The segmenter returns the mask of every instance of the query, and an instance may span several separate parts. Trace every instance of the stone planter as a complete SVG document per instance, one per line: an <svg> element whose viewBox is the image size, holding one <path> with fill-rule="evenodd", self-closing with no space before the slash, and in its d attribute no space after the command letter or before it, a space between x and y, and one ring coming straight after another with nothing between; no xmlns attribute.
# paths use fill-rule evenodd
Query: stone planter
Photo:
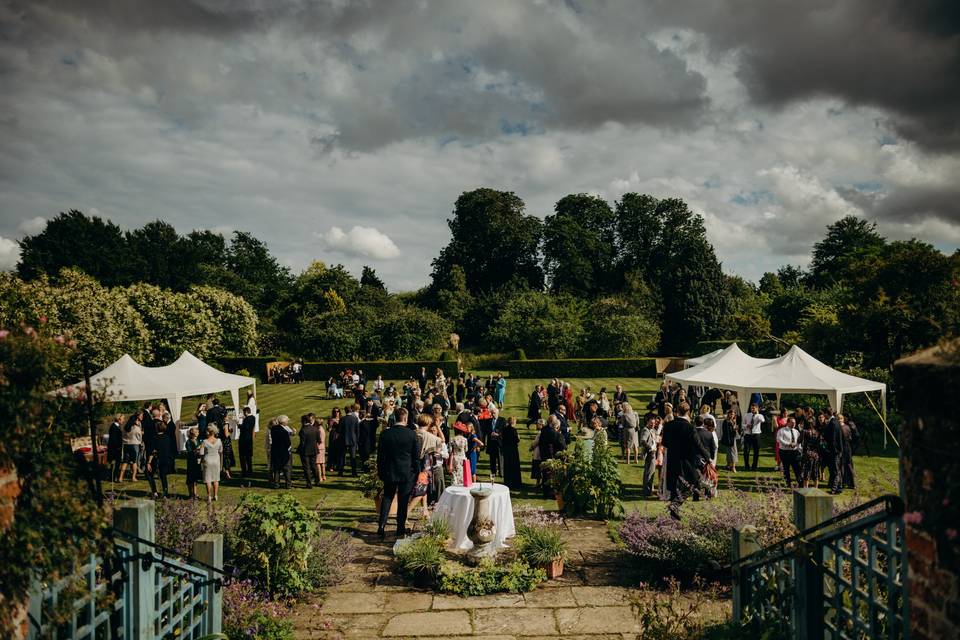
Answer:
<svg viewBox="0 0 960 640"><path fill-rule="evenodd" d="M491 544L496 537L496 526L492 518L490 497L492 496L492 489L474 488L470 493L474 501L474 515L467 531L467 536L475 544L468 554L469 559L476 562L483 558L495 555L496 551Z"/></svg>
<svg viewBox="0 0 960 640"><path fill-rule="evenodd" d="M545 571L548 579L554 579L562 576L564 569L564 561L562 557L553 560L552 562L543 564L542 567Z"/></svg>

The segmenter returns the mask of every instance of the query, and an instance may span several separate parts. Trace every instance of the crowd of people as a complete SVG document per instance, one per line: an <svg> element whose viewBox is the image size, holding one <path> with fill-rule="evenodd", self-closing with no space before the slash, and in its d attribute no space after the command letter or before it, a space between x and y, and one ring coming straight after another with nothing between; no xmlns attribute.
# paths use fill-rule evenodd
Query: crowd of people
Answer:
<svg viewBox="0 0 960 640"><path fill-rule="evenodd" d="M619 444L624 463L642 465L642 496L668 501L674 518L687 497L710 499L719 493L718 456L725 454L725 471L758 470L762 434L771 432L773 456L787 486L818 487L822 481L833 494L854 486L853 457L861 435L853 422L825 407L816 412L808 406L771 412L757 393L750 400L747 411L742 413L736 393L717 389L697 389L664 382L641 415L634 407L623 387L574 390L570 383L555 378L547 384L534 386L527 405L526 426L535 428L529 444L532 480L549 497L551 489L542 466L580 438L588 448L599 431L607 431L608 441ZM463 373L451 380L439 368L430 376L425 368L398 386L379 375L368 381L361 370L346 370L326 381L328 396L348 401L323 417L311 412L300 417L297 431L286 414L271 419L264 438L271 487L292 487L294 461L298 461L307 489L327 483L329 474L354 476L372 470L383 484L381 532L395 494L398 507L398 534L403 534L408 507L420 504L425 510L439 499L447 485L461 486L477 482L480 459L487 457L490 481L499 479L512 490L523 489L520 459L521 438L516 418L503 415L507 380L502 374L483 378ZM177 441L178 426L163 403L148 404L128 417L118 414L109 430L108 453L113 479L119 482L144 474L153 496L166 495L178 455L187 458L186 484L189 497L198 498L197 485L206 485L208 501L217 501L221 479L230 480L239 458L240 481L248 484L253 471L254 432L258 429L256 399L251 392L237 417L212 396L196 409L196 426L187 428L182 446Z"/></svg>

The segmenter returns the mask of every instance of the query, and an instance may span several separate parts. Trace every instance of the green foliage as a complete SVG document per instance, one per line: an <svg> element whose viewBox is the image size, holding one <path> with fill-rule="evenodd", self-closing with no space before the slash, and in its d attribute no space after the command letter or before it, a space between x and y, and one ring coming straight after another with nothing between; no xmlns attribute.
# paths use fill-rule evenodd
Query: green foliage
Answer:
<svg viewBox="0 0 960 640"><path fill-rule="evenodd" d="M208 286L190 288L190 293L195 295L194 299L203 304L209 316L215 320L219 326L222 334L219 341L218 354L247 354L256 353L258 336L257 327L257 315L252 305L242 298L221 289Z"/></svg>
<svg viewBox="0 0 960 640"><path fill-rule="evenodd" d="M564 512L569 515L578 516L590 515L603 519L621 515L623 510L620 500L622 487L617 460L609 447L605 431L599 431L594 438L592 449L588 452L582 441L577 441L572 455L569 459L563 478L559 484L559 489L564 501Z"/></svg>
<svg viewBox="0 0 960 640"><path fill-rule="evenodd" d="M444 550L445 542L433 536L427 535L415 539L401 547L396 553L395 558L398 568L402 574L412 579L425 579L432 580L439 574L444 560Z"/></svg>
<svg viewBox="0 0 960 640"><path fill-rule="evenodd" d="M656 358L574 358L572 359L555 359L513 360L508 363L511 377L547 379L557 376L566 378L615 377L657 377Z"/></svg>
<svg viewBox="0 0 960 640"><path fill-rule="evenodd" d="M538 357L566 357L577 350L584 335L583 321L587 311L584 302L567 294L553 295L537 291L520 291L511 297L501 306L499 314L487 331L487 341L491 346L505 350L520 348Z"/></svg>
<svg viewBox="0 0 960 640"><path fill-rule="evenodd" d="M565 559L567 555L567 543L561 530L557 527L527 527L518 532L513 542L518 557L531 566L540 566L559 559Z"/></svg>
<svg viewBox="0 0 960 640"><path fill-rule="evenodd" d="M363 370L371 379L377 375L382 375L384 381L401 381L420 374L421 367L426 367L431 374L438 368L442 369L446 377L455 377L458 371L456 361L438 360L347 360L343 361L304 361L304 375L307 380L319 380L326 381L329 377L338 375L346 369ZM266 364L270 362L289 360L289 358L277 355L268 355L255 357L237 357L231 356L219 357L215 359L226 371L233 372L244 369L263 380L265 376Z"/></svg>
<svg viewBox="0 0 960 640"><path fill-rule="evenodd" d="M583 355L591 357L632 357L656 352L660 339L660 330L655 318L646 315L643 310L632 305L622 298L603 298L594 303L586 315L584 328L586 336L580 351Z"/></svg>
<svg viewBox="0 0 960 640"><path fill-rule="evenodd" d="M752 630L736 625L728 618L712 620L707 611L718 601L724 600L724 595L717 585L704 585L700 580L696 583L695 588L687 592L681 592L679 583L675 580L668 580L666 593L649 593L633 598L632 607L640 622L640 640L704 640L708 639L719 640L749 637ZM764 635L758 637L770 640L777 636Z"/></svg>
<svg viewBox="0 0 960 640"><path fill-rule="evenodd" d="M321 530L319 512L306 509L297 498L289 494L261 494L247 493L240 499L234 539L234 562L239 569L273 596L293 596L314 590L331 582L349 556L348 539L344 535Z"/></svg>
<svg viewBox="0 0 960 640"><path fill-rule="evenodd" d="M77 268L110 287L133 282L125 271L125 263L128 256L125 239L119 226L95 216L89 218L79 211L71 210L66 213L61 213L48 222L44 230L35 235L24 237L20 242L21 251L17 274L26 279L32 279L43 275L55 276L64 268Z"/></svg>
<svg viewBox="0 0 960 640"><path fill-rule="evenodd" d="M167 364L179 357L184 350L189 351L199 358L204 359L217 354L224 336L217 319L207 309L205 304L197 293L179 293L166 291L156 286L142 283L125 288L125 293L129 307L143 320L152 337L154 359L146 364Z"/></svg>
<svg viewBox="0 0 960 640"><path fill-rule="evenodd" d="M608 203L600 197L582 193L566 196L555 204L555 214L545 219L543 230L544 271L548 277L551 292L556 293L566 292L577 296L594 296L615 286L614 274L615 268L615 217Z"/></svg>
<svg viewBox="0 0 960 640"><path fill-rule="evenodd" d="M542 269L539 264L539 249L543 223L535 216L525 215L523 201L513 193L482 188L460 194L456 202L452 218L447 221L452 235L450 242L433 262L431 291L441 291L455 264L464 270L466 290L476 296L497 290L516 278L523 287L541 290L544 282Z"/></svg>
<svg viewBox="0 0 960 640"><path fill-rule="evenodd" d="M515 562L505 565L494 564L491 560L485 559L475 568L463 569L454 565L445 565L440 574L439 590L445 593L467 596L477 596L500 592L523 593L531 591L539 584L546 580L546 574L542 568L534 568L523 562Z"/></svg>
<svg viewBox="0 0 960 640"><path fill-rule="evenodd" d="M74 356L62 336L51 336L43 325L40 332L29 327L0 328L0 469L16 471L20 493L15 499L15 517L10 526L0 532L0 603L18 602L28 590L31 581L50 582L72 574L77 559L93 552L105 552L103 535L108 526L107 512L91 500L87 486L67 444L68 438L79 436L86 421L84 395L52 396L46 394L63 383L62 376ZM0 606L0 637L14 637L11 629L13 606Z"/></svg>
<svg viewBox="0 0 960 640"><path fill-rule="evenodd" d="M268 594L259 593L250 581L230 580L223 587L223 630L228 640L291 640L293 636L293 623L291 617L291 607L288 602L270 600Z"/></svg>
<svg viewBox="0 0 960 640"><path fill-rule="evenodd" d="M850 215L827 226L827 235L813 246L810 268L810 282L818 288L824 288L834 284L846 282L851 276L853 271L860 269L863 265L879 255L884 248L885 240L878 234L876 223Z"/></svg>

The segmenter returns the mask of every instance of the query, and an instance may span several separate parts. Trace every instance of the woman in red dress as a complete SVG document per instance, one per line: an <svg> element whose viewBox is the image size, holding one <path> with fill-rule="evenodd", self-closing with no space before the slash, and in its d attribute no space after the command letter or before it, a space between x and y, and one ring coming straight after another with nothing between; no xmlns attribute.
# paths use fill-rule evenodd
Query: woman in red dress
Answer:
<svg viewBox="0 0 960 640"><path fill-rule="evenodd" d="M566 414L569 420L576 420L576 415L573 400L573 392L569 383L565 382L563 384L563 398L566 409Z"/></svg>

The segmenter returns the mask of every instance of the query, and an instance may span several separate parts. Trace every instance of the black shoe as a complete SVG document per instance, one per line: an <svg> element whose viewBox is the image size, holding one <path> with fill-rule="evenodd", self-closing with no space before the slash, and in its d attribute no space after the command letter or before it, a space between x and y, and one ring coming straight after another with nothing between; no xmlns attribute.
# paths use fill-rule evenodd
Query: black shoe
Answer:
<svg viewBox="0 0 960 640"><path fill-rule="evenodd" d="M381 542L385 540L386 534L384 529L378 529L377 532L377 536L379 540Z"/></svg>

